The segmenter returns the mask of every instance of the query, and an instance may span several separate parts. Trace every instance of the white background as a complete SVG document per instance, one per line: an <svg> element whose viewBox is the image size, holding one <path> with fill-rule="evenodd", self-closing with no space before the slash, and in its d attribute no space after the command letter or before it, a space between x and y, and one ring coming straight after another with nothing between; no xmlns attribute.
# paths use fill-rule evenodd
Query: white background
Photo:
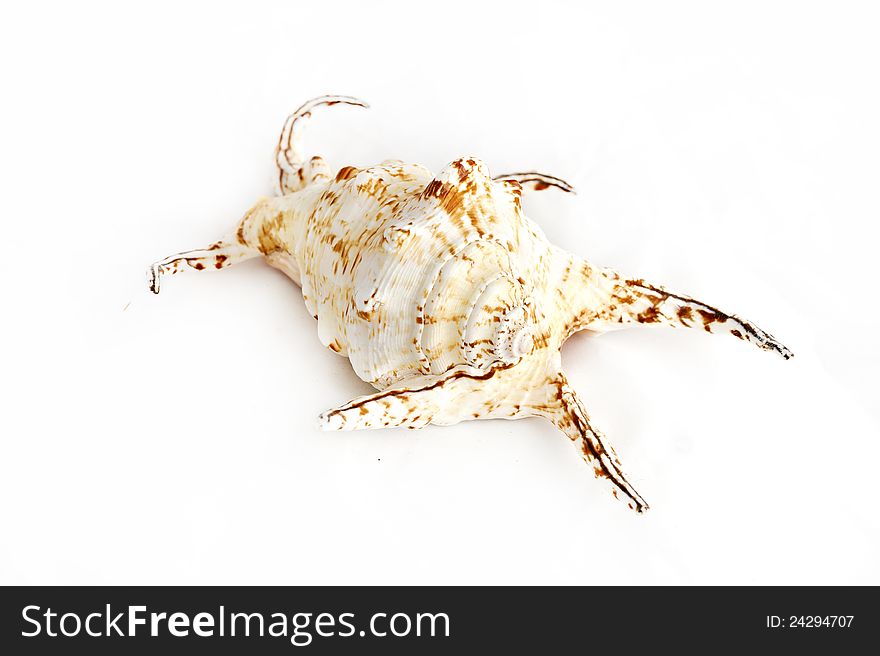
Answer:
<svg viewBox="0 0 880 656"><path fill-rule="evenodd" d="M689 3L448 3L218 3L23 5L5 11L0 32L3 65L0 158L2 405L0 471L0 583L416 584L783 583L880 583L878 336L877 260L880 164L877 13L870 3ZM527 197L526 209L554 241L581 255L748 317L778 337L797 354L789 363L733 339L654 328L572 339L562 351L565 369L653 510L639 517L614 501L562 435L540 420L470 422L453 427L336 434L316 430L317 413L370 390L340 357L321 347L297 287L261 262L168 279L160 297L147 293L144 272L150 261L219 238L271 186L273 145L285 115L306 99L326 92L359 95L372 109L337 107L316 113L306 144L336 165L365 166L393 156L437 169L460 155L477 155L496 173L534 168L566 178L579 189L575 197L549 191Z"/></svg>

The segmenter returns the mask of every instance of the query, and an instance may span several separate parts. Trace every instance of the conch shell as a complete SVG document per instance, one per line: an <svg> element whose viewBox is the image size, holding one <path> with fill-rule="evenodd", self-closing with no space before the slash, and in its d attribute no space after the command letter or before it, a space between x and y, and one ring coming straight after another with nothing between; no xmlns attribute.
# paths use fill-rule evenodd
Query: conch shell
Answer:
<svg viewBox="0 0 880 656"><path fill-rule="evenodd" d="M560 179L533 172L492 177L482 161L466 157L452 162L436 176L420 165L391 160L363 170L347 165L333 174L321 157L304 158L300 142L302 128L317 106L343 104L367 107L366 103L346 96L325 96L306 103L287 119L276 149L277 196L260 200L229 235L203 249L172 255L150 267L151 290L158 294L161 277L184 269L219 269L260 255L300 285L307 308L317 321L320 343L349 359L356 374L378 390L320 414L320 424L329 431L401 426L417 428L430 424L447 425L470 419L544 417L567 435L600 477L609 480L613 494L639 513L649 507L627 478L613 449L592 424L582 403L561 369L560 348L569 335L581 330L601 331L636 324L659 324L729 334L789 359L791 352L752 323L688 297L592 264L549 243L538 226L522 214L522 188L572 190Z"/></svg>

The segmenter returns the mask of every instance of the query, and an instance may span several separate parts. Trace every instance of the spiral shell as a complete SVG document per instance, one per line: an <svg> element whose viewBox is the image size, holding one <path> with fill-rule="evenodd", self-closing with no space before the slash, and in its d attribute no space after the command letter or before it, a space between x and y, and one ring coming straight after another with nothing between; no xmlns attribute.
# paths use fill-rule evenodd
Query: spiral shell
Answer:
<svg viewBox="0 0 880 656"><path fill-rule="evenodd" d="M242 219L233 233L203 249L176 254L154 264L150 270L151 289L158 294L161 277L188 267L199 270L221 269L253 257L263 257L301 286L305 305L317 321L320 342L349 359L357 375L380 391L351 401L320 415L323 428L343 430L395 426L445 425L468 419L546 417L576 444L597 475L610 481L613 494L639 513L649 507L626 478L612 447L591 425L585 408L562 372L559 351L567 336L579 330L601 331L638 323L697 328L706 332L723 332L789 358L792 353L756 325L681 294L592 265L550 244L538 226L522 215L522 188L573 190L568 184L553 176L532 172L491 177L485 164L474 158L458 158L434 177L424 166L391 160L363 170L347 165L333 174L321 157L306 158L300 149L300 130L316 107L339 104L366 107L365 102L346 96L325 96L304 104L286 120L275 154L279 195L259 201Z"/></svg>

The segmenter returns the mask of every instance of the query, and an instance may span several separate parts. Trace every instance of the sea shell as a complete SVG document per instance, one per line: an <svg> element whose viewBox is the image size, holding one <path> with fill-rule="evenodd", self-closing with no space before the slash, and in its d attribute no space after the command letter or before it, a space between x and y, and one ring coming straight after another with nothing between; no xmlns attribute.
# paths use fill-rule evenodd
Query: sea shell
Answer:
<svg viewBox="0 0 880 656"><path fill-rule="evenodd" d="M219 269L260 255L300 285L307 308L317 320L320 343L349 359L356 374L379 391L320 414L321 426L329 430L453 424L467 419L545 417L573 441L598 476L610 481L612 493L640 513L649 506L629 482L610 444L592 425L582 403L562 372L559 351L564 341L577 330L601 331L636 324L660 324L729 334L789 359L791 352L756 325L681 294L594 265L549 243L540 228L522 214L522 188L572 190L560 179L534 172L492 177L484 163L468 156L454 161L435 176L423 166L390 160L365 170L346 165L333 174L321 157L304 158L300 142L303 127L317 106L343 104L367 107L366 103L346 96L325 96L306 103L286 120L276 151L278 195L260 200L227 237L203 249L172 255L150 268L150 289L158 294L161 276L184 268Z"/></svg>

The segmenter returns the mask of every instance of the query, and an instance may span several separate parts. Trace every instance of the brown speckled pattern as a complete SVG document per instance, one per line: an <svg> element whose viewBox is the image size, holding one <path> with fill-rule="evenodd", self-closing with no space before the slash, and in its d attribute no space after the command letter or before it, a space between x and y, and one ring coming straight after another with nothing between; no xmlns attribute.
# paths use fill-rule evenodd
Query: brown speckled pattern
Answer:
<svg viewBox="0 0 880 656"><path fill-rule="evenodd" d="M599 477L609 481L613 495L640 513L649 507L628 480L610 444L592 426L584 406L561 370L559 350L571 333L586 329L600 331L636 324L656 324L727 333L789 359L791 352L753 324L683 295L592 265L548 242L540 228L522 214L522 189L574 191L564 180L534 171L492 177L483 163L472 157L458 158L435 176L423 166L390 160L366 169L345 165L333 174L321 157L305 158L301 145L302 128L317 107L339 104L366 107L365 102L345 96L325 96L308 102L287 119L276 148L277 196L259 200L227 237L203 249L171 255L150 268L150 288L158 294L161 275L178 273L185 265L196 270L217 270L259 256L300 284L307 309L316 318L320 343L349 359L356 374L379 390L321 414L324 429L347 430L393 426L417 428L430 424L446 425L469 419L545 417L573 441Z"/></svg>

